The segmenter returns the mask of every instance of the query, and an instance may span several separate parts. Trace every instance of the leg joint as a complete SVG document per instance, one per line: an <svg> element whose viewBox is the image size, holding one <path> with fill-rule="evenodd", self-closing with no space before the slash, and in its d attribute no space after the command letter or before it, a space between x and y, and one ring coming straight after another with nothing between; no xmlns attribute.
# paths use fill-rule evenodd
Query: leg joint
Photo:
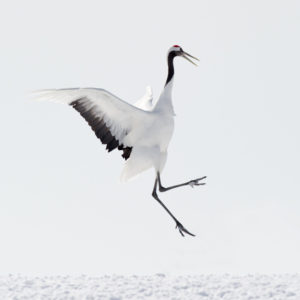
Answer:
<svg viewBox="0 0 300 300"><path fill-rule="evenodd" d="M158 196L155 189L154 191L153 189L152 196L153 198L157 200L158 200Z"/></svg>
<svg viewBox="0 0 300 300"><path fill-rule="evenodd" d="M160 192L164 192L168 190L168 188L166 188L159 184L159 190Z"/></svg>

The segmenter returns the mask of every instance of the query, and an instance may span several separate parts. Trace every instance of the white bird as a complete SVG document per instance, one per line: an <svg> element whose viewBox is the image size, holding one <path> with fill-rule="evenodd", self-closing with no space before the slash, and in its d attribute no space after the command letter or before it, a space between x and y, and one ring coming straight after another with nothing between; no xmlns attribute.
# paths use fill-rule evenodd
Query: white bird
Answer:
<svg viewBox="0 0 300 300"><path fill-rule="evenodd" d="M174 58L178 56L186 59L196 65L190 58L199 60L184 51L180 46L174 45L167 52L168 74L164 88L159 98L155 104L152 103L152 92L150 87L147 87L145 96L138 101L135 106L125 102L104 89L94 88L76 88L44 90L37 92L37 98L41 100L51 100L67 104L71 106L80 113L101 141L109 152L115 149L122 151L122 156L126 161L123 171L121 175L121 179L126 180L133 177L141 172L153 167L155 169L156 175L152 196L159 202L173 219L182 236L186 233L193 236L175 217L163 203L159 198L157 194L157 187L161 193L184 185L196 186L205 184L201 182L206 176L183 183L168 187L163 187L161 181L160 175L166 163L168 146L174 130L174 113L172 101L172 91L174 75L174 67L173 62Z"/></svg>

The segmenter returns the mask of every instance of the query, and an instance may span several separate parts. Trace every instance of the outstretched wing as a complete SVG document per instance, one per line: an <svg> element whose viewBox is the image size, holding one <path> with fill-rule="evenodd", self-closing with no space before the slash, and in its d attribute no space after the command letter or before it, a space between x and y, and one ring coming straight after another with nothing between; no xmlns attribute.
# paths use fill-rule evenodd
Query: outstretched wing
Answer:
<svg viewBox="0 0 300 300"><path fill-rule="evenodd" d="M149 111L153 109L153 95L152 90L150 86L147 86L146 88L146 92L144 96L137 101L134 105L139 108L144 110Z"/></svg>
<svg viewBox="0 0 300 300"><path fill-rule="evenodd" d="M147 114L147 112L125 102L106 90L94 88L77 88L73 89L42 90L36 93L36 99L41 100L48 100L68 104L81 114L81 115L88 123L97 136L106 147L109 152L117 148L123 151L122 155L124 159L128 159L131 153L133 145L128 144L124 142L124 139L136 126L141 125Z"/></svg>

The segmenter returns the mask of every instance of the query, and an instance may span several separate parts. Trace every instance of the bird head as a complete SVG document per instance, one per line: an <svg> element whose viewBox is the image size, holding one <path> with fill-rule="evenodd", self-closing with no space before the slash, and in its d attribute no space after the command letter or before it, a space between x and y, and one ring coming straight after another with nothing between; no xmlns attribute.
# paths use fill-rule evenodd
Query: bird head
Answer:
<svg viewBox="0 0 300 300"><path fill-rule="evenodd" d="M175 57L178 56L180 56L184 58L193 64L197 66L198 65L189 58L191 58L195 60L199 61L199 59L189 54L184 51L183 50L179 45L175 45L171 47L168 52L168 56L171 55Z"/></svg>

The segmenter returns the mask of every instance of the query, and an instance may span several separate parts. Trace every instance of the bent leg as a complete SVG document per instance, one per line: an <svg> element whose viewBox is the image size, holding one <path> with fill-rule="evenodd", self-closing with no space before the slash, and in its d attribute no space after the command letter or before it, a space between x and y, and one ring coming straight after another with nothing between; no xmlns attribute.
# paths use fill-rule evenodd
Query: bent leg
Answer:
<svg viewBox="0 0 300 300"><path fill-rule="evenodd" d="M184 233L188 234L192 236L196 236L195 235L191 233L186 229L184 227L175 217L170 211L159 198L156 191L157 187L158 179L155 179L154 187L153 190L152 195L154 199L158 201L158 202L167 212L172 218L175 221L176 225L176 229L177 227L179 231L182 236L184 236Z"/></svg>
<svg viewBox="0 0 300 300"><path fill-rule="evenodd" d="M199 182L206 178L206 176L192 180L189 181L184 183L175 185L168 187L163 187L161 183L160 174L158 171L157 176L159 187L159 191L161 192L165 192L172 189L188 185L192 187L201 185L205 185L205 183L201 182Z"/></svg>

